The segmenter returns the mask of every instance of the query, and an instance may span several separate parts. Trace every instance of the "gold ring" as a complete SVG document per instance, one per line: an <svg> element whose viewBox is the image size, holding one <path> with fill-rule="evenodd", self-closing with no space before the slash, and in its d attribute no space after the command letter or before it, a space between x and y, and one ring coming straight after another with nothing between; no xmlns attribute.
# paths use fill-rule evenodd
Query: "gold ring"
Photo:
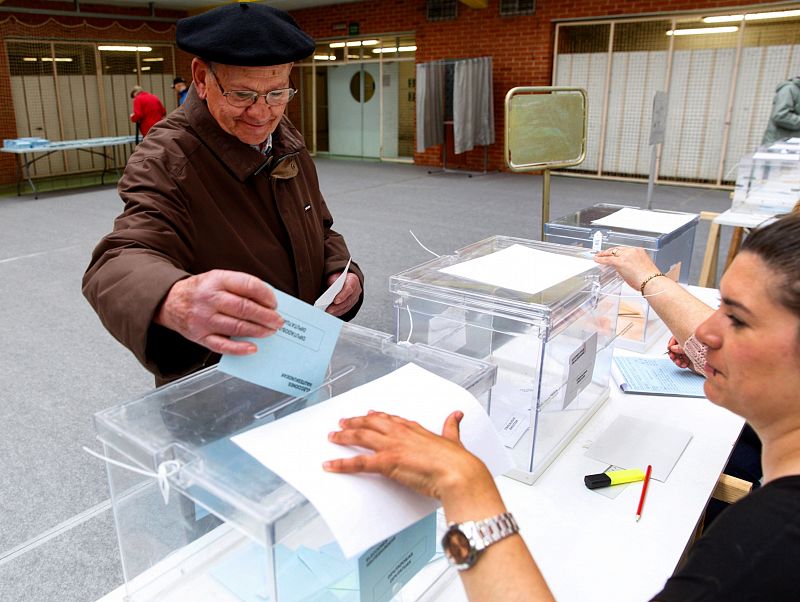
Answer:
<svg viewBox="0 0 800 602"><path fill-rule="evenodd" d="M615 248L611 250L611 254L616 257L617 255L617 251L619 251Z"/></svg>

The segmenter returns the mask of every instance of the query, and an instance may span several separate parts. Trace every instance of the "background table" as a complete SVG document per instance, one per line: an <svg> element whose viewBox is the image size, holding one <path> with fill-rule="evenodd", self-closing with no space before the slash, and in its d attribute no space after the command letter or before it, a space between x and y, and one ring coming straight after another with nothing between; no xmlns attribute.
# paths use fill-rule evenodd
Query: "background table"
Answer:
<svg viewBox="0 0 800 602"><path fill-rule="evenodd" d="M21 196L21 183L26 179L34 194L34 198L38 198L38 193L31 176L31 166L52 154L60 151L73 150L81 151L104 157L103 168L101 175L101 183L104 183L104 177L108 169L108 165L113 162L113 155L109 149L122 145L133 144L136 140L135 136L118 136L50 142L46 145L27 148L15 148L1 147L0 151L14 154L16 158L17 188L17 195Z"/></svg>

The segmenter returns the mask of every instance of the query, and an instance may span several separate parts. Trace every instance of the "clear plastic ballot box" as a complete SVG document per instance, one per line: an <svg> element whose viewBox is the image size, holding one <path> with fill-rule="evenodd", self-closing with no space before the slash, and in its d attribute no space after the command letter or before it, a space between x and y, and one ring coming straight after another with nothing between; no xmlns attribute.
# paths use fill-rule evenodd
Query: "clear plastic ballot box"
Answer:
<svg viewBox="0 0 800 602"><path fill-rule="evenodd" d="M668 227L679 224L668 232L656 232L642 229L594 223L598 220L608 221L621 210L629 211L643 211L635 208L612 204L598 204L544 224L545 240L553 243L592 248L596 237L601 240L601 248L606 249L617 246L641 247L647 251L659 269L677 282L688 283L695 237L699 216L695 214L661 210L648 210L641 215L659 220L659 214L664 216L662 224ZM642 352L666 333L666 327L638 290L623 284L617 328L620 335L616 343L619 347Z"/></svg>
<svg viewBox="0 0 800 602"><path fill-rule="evenodd" d="M754 154L743 157L739 162L731 209L738 213L748 213L767 216L789 213L800 199L800 138L782 139L770 145L759 147Z"/></svg>
<svg viewBox="0 0 800 602"><path fill-rule="evenodd" d="M327 399L385 375L410 362L464 387L486 407L497 369L490 364L423 345L396 345L392 336L345 323L338 339L324 384L302 397L292 397L237 379L213 367L155 390L139 399L95 414L96 433L108 458L163 477L157 479L108 463L109 481L128 602L150 600L183 602L190 600L288 602L416 600L445 574L452 575L437 543L445 527L440 511L366 551L360 558L345 559L328 528L308 500L232 442L229 437ZM162 485L168 485L166 504Z"/></svg>
<svg viewBox="0 0 800 602"><path fill-rule="evenodd" d="M607 397L621 281L614 269L594 263L585 250L498 235L390 277L398 340L427 344L491 362L497 366L497 383L492 390L490 416L506 447L510 449L516 465L507 475L532 484ZM475 265L478 271L463 275Z"/></svg>

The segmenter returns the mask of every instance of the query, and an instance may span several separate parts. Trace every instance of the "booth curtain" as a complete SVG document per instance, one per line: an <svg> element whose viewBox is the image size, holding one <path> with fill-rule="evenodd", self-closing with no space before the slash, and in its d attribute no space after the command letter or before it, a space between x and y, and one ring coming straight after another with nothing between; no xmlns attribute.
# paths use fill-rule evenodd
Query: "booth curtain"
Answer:
<svg viewBox="0 0 800 602"><path fill-rule="evenodd" d="M427 147L444 144L444 127L445 97L452 98L452 114L454 133L454 152L458 154L471 150L477 145L487 145L495 143L495 131L492 83L492 57L429 62L417 64L416 69L416 134L416 151L423 152ZM452 90L445 90L446 80L445 64L453 67Z"/></svg>
<svg viewBox="0 0 800 602"><path fill-rule="evenodd" d="M458 154L471 150L477 145L487 145L495 143L495 131L492 88L492 57L482 57L455 61L453 97L454 153Z"/></svg>
<svg viewBox="0 0 800 602"><path fill-rule="evenodd" d="M416 150L423 153L426 148L444 143L444 104L445 70L443 61L421 63L416 65Z"/></svg>

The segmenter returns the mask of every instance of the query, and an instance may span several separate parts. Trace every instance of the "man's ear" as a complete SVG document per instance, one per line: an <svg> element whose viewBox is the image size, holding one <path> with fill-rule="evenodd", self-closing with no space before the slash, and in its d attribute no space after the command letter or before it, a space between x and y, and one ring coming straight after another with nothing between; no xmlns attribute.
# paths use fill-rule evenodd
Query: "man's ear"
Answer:
<svg viewBox="0 0 800 602"><path fill-rule="evenodd" d="M191 65L192 77L198 96L201 100L206 98L208 82L207 81L210 71L209 67L205 62L198 58L194 58Z"/></svg>

